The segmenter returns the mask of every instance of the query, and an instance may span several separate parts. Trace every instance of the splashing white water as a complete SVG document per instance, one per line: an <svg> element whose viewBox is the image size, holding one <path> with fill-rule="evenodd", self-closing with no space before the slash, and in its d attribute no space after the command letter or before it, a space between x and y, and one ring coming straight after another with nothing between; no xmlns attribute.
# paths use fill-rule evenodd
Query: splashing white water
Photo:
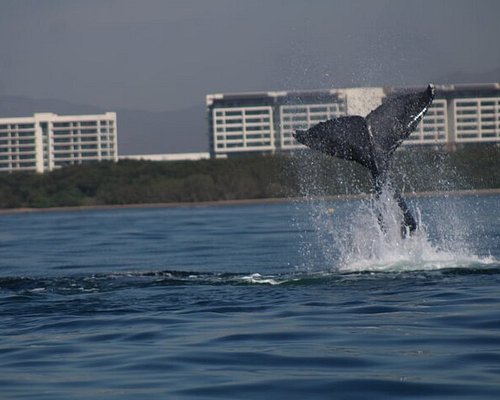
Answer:
<svg viewBox="0 0 500 400"><path fill-rule="evenodd" d="M415 209L419 228L410 236L403 239L401 231L402 211L393 197L390 189L386 189L380 198L361 202L356 210L342 216L336 216L331 207L321 204L312 205L311 218L316 230L317 244L330 268L342 272L377 271L408 271L453 268L462 268L472 265L494 263L492 258L482 258L474 255L467 245L467 224L459 222L454 210L449 210L449 216L442 215L440 221L431 221L436 224L449 224L449 230L444 236L433 235L432 240L418 207ZM435 229L439 235L445 229ZM383 222L382 227L379 221L379 215Z"/></svg>

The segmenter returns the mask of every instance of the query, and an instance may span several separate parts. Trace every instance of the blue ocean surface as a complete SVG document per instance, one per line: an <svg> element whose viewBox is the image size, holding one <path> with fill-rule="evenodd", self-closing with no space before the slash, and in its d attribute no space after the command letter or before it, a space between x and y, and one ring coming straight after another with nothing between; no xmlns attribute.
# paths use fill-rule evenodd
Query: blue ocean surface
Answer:
<svg viewBox="0 0 500 400"><path fill-rule="evenodd" d="M370 200L292 202L277 204L25 213L0 216L0 399L350 399L500 399L500 195L479 196L415 198L409 201L422 226L412 238L402 239L389 228L382 233Z"/></svg>

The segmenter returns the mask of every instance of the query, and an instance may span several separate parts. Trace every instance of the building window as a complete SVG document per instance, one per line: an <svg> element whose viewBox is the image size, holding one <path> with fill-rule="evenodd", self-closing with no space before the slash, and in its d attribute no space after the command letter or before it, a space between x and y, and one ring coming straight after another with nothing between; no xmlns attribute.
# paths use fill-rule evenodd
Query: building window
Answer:
<svg viewBox="0 0 500 400"><path fill-rule="evenodd" d="M264 115L268 114L268 110L251 110L247 109L246 111L245 109L245 114L248 115Z"/></svg>
<svg viewBox="0 0 500 400"><path fill-rule="evenodd" d="M228 119L230 120L226 120L225 122L228 126L230 124L234 125L241 124L243 123L242 119L233 119L235 120Z"/></svg>
<svg viewBox="0 0 500 400"><path fill-rule="evenodd" d="M457 104L458 106L465 107L477 107L477 102L475 101L458 101Z"/></svg>
<svg viewBox="0 0 500 400"><path fill-rule="evenodd" d="M225 114L226 117L231 116L241 116L241 111L226 111Z"/></svg>

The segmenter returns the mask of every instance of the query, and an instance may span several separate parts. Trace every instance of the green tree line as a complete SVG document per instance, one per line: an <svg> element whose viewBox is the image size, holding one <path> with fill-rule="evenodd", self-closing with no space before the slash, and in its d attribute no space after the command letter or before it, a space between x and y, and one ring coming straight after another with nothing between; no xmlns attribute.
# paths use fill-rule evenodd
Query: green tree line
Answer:
<svg viewBox="0 0 500 400"><path fill-rule="evenodd" d="M308 150L292 155L268 156L193 161L159 162L123 160L116 163L110 162L70 166L42 174L22 172L0 174L0 208L73 206L185 202L291 197L318 195L352 194L372 191L371 181L367 170L355 163L326 156ZM490 146L468 146L454 152L448 152L415 147L406 147L397 152L394 162L394 182L406 191L422 191L500 188L500 147Z"/></svg>

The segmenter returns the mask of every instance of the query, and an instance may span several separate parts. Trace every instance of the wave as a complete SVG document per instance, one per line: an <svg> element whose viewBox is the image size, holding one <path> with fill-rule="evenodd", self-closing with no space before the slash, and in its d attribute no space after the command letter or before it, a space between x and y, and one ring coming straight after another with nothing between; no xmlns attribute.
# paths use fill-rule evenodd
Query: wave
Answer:
<svg viewBox="0 0 500 400"><path fill-rule="evenodd" d="M154 271L135 271L86 275L81 276L49 277L32 277L14 276L0 277L0 294L5 295L10 292L20 295L40 295L49 293L60 295L71 295L85 293L99 293L136 288L146 288L156 286L213 285L260 285L265 286L333 284L347 281L373 279L392 279L396 278L415 279L417 273L420 279L423 273L430 278L445 275L483 275L500 274L500 261L490 258L482 259L410 261L402 260L391 262L382 263L378 260L371 264L367 261L361 262L336 270L326 269L321 271L268 274L254 273L225 273L166 270Z"/></svg>

